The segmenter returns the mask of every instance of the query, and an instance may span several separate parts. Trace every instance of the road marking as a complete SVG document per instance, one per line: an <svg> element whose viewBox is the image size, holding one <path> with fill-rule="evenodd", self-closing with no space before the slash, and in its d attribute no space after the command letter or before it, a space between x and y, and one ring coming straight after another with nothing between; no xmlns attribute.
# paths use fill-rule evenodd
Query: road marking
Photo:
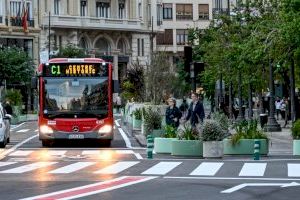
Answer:
<svg viewBox="0 0 300 200"><path fill-rule="evenodd" d="M74 188L46 194L27 198L20 200L33 200L44 199L67 200L85 197L88 196L105 192L117 189L136 184L148 181L153 179L157 177L136 177L124 176L119 178L118 178L107 181L102 182L83 186Z"/></svg>
<svg viewBox="0 0 300 200"><path fill-rule="evenodd" d="M8 155L11 156L19 156L17 157L22 156L27 156L35 151L27 151L19 150L14 152Z"/></svg>
<svg viewBox="0 0 300 200"><path fill-rule="evenodd" d="M245 163L239 174L239 176L263 176L267 165L267 163Z"/></svg>
<svg viewBox="0 0 300 200"><path fill-rule="evenodd" d="M14 173L18 174L31 171L41 168L49 166L58 163L56 162L37 162L35 163L34 163L18 167L2 171L0 171L0 173Z"/></svg>
<svg viewBox="0 0 300 200"><path fill-rule="evenodd" d="M235 186L226 190L221 191L221 193L232 193L239 190L244 188L248 186L257 187L264 187L268 186L266 187L275 186L279 186L284 188L289 187L299 186L300 184L295 182L291 182L293 183L246 183Z"/></svg>
<svg viewBox="0 0 300 200"><path fill-rule="evenodd" d="M64 150L48 150L44 151L49 155L54 156L61 156L66 155L64 154L68 151ZM43 150L42 151L43 153Z"/></svg>
<svg viewBox="0 0 300 200"><path fill-rule="evenodd" d="M121 154L134 154L134 151L132 150L116 150L116 153Z"/></svg>
<svg viewBox="0 0 300 200"><path fill-rule="evenodd" d="M7 155L14 151L19 147L31 140L39 136L37 135L35 135L31 137L26 139L23 141L17 144L11 148L5 151L0 154L0 160L2 159Z"/></svg>
<svg viewBox="0 0 300 200"><path fill-rule="evenodd" d="M192 175L209 176L214 176L222 166L225 163L221 162L205 162L201 163L192 173L189 174Z"/></svg>
<svg viewBox="0 0 300 200"><path fill-rule="evenodd" d="M21 126L25 124L25 122L24 122L10 129L13 130L14 130Z"/></svg>
<svg viewBox="0 0 300 200"><path fill-rule="evenodd" d="M253 180L270 181L300 181L300 179L294 178L253 178L249 177L245 178L239 177L200 177L190 176L186 177L166 176L162 178L169 179L187 179L204 180Z"/></svg>
<svg viewBox="0 0 300 200"><path fill-rule="evenodd" d="M31 129L22 129L15 132L19 133L24 133L29 131Z"/></svg>
<svg viewBox="0 0 300 200"><path fill-rule="evenodd" d="M142 174L149 175L164 175L166 174L182 163L183 162L161 162L152 167L142 173Z"/></svg>
<svg viewBox="0 0 300 200"><path fill-rule="evenodd" d="M38 132L38 129L37 129L33 132Z"/></svg>
<svg viewBox="0 0 300 200"><path fill-rule="evenodd" d="M101 151L99 150L84 150L84 152L83 150L81 154L84 155L99 155Z"/></svg>
<svg viewBox="0 0 300 200"><path fill-rule="evenodd" d="M0 167L6 166L17 163L18 162L0 162Z"/></svg>
<svg viewBox="0 0 300 200"><path fill-rule="evenodd" d="M122 128L118 128L119 131L122 137L125 142L127 148L132 148L131 142L130 141L126 134L123 130Z"/></svg>
<svg viewBox="0 0 300 200"><path fill-rule="evenodd" d="M75 163L59 168L49 172L47 173L56 174L65 174L74 172L80 170L84 168L92 165L96 163L97 162L78 162L76 163Z"/></svg>
<svg viewBox="0 0 300 200"><path fill-rule="evenodd" d="M140 153L134 153L134 155L135 155L137 159L142 160L143 158Z"/></svg>
<svg viewBox="0 0 300 200"><path fill-rule="evenodd" d="M288 176L291 177L300 177L300 164L292 164L288 163Z"/></svg>
<svg viewBox="0 0 300 200"><path fill-rule="evenodd" d="M116 123L117 127L120 127L120 125L118 121L121 119L117 119L119 120L115 120L115 125Z"/></svg>
<svg viewBox="0 0 300 200"><path fill-rule="evenodd" d="M135 165L139 163L140 162L134 161L130 161L126 162L118 162L114 164L104 168L93 173L100 174L117 174Z"/></svg>

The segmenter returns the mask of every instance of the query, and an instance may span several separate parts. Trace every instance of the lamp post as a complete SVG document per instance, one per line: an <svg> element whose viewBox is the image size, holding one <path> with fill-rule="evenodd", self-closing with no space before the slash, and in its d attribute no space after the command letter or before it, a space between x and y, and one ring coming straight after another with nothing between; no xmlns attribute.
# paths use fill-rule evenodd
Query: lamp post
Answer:
<svg viewBox="0 0 300 200"><path fill-rule="evenodd" d="M48 32L48 59L50 59L50 54L51 40L51 34L50 36L51 32L51 18L50 14L51 14L49 10L49 25L48 29L49 27Z"/></svg>
<svg viewBox="0 0 300 200"><path fill-rule="evenodd" d="M266 131L272 132L281 131L281 127L280 126L276 120L276 119L274 116L275 106L274 89L274 84L273 69L273 65L270 59L269 64L269 81L270 93L269 104L270 110L268 118L268 121L264 129Z"/></svg>

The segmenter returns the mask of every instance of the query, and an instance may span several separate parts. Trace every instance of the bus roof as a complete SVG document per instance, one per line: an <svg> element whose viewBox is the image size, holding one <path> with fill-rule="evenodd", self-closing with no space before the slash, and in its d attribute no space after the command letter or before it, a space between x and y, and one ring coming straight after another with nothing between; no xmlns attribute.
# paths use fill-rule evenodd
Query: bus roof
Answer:
<svg viewBox="0 0 300 200"><path fill-rule="evenodd" d="M105 60L98 58L54 58L49 60L49 63L59 63L63 62L63 63L67 62L68 64L68 62L73 63L78 63L93 62L99 63L106 62Z"/></svg>

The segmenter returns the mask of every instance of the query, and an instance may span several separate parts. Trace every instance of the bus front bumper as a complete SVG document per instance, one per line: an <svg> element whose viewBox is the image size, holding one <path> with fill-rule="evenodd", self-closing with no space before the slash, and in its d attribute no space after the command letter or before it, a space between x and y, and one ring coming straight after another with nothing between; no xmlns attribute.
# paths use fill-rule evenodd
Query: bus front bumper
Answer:
<svg viewBox="0 0 300 200"><path fill-rule="evenodd" d="M55 131L52 133L43 133L39 132L39 138L40 140L55 139L111 139L112 141L113 137L113 132L104 133L92 132L67 132Z"/></svg>

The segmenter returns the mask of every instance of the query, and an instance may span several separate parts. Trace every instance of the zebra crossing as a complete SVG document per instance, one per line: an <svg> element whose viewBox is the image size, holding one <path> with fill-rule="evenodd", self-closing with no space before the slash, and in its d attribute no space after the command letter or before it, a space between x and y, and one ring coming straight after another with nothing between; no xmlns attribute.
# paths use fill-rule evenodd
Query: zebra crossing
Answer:
<svg viewBox="0 0 300 200"><path fill-rule="evenodd" d="M276 177L287 178L300 178L300 163L276 163L272 162L260 163L244 162L237 164L233 162L211 162L201 161L193 164L193 169L188 167L186 171L186 165L188 161L153 161L144 160L142 161L118 161L105 163L101 162L80 161L74 162L39 161L37 162L6 162L4 161L0 162L0 177L6 174L21 174L36 173L34 172L56 175L62 175L84 174L97 175L95 174L106 175L110 175L127 174L134 175L177 176L188 176L193 177L197 176L210 177L216 176L221 177L273 177L269 174L266 176L268 169L271 171L272 165L280 165L281 170L276 172ZM228 173L228 169L234 169L234 173Z"/></svg>

